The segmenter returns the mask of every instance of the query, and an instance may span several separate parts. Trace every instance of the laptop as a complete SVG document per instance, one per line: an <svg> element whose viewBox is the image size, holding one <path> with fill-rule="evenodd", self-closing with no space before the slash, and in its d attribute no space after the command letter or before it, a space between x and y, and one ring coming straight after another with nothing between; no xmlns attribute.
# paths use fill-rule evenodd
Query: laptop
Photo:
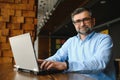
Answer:
<svg viewBox="0 0 120 80"><path fill-rule="evenodd" d="M21 69L35 72L39 72L40 71L39 68L37 61L37 58L33 47L31 38L30 33L26 33L21 35L11 37L9 38L10 44L13 54L13 55L15 62L15 66L17 69Z"/></svg>
<svg viewBox="0 0 120 80"><path fill-rule="evenodd" d="M41 70L39 67L37 60L36 54L34 50L31 38L30 33L26 33L24 34L23 34L11 37L9 39L10 44L12 51L15 62L15 63L14 67L18 70L21 70L27 72L34 72L36 74L48 74L53 73L60 72L62 71L52 70L48 70L50 71L45 70Z"/></svg>

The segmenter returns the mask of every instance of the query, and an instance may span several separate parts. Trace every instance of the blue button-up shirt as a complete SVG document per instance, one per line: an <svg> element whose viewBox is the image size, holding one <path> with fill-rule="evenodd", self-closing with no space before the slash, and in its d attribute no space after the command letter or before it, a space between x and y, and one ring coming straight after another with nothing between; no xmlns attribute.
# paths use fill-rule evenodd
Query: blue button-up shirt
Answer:
<svg viewBox="0 0 120 80"><path fill-rule="evenodd" d="M71 72L75 72L73 71L77 72L76 71L83 74L83 73L86 74L95 74L100 77L99 78L101 79L95 79L98 80L115 80L115 75L114 66L112 58L112 54L111 52L113 45L111 38L109 35L94 32L90 33L84 40L81 40L79 34L68 39L62 46L55 54L55 55L52 56L47 59L48 60L60 61L62 62L66 60L69 62L69 67L68 71Z"/></svg>

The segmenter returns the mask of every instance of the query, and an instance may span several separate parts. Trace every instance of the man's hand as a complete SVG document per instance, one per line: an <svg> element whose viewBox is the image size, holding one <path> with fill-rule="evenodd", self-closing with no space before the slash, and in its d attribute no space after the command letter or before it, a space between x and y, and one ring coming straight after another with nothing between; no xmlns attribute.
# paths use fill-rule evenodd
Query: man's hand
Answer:
<svg viewBox="0 0 120 80"><path fill-rule="evenodd" d="M40 64L40 68L46 70L54 69L59 70L63 70L67 69L67 65L66 62L60 62L54 61L50 61L38 59L38 63Z"/></svg>

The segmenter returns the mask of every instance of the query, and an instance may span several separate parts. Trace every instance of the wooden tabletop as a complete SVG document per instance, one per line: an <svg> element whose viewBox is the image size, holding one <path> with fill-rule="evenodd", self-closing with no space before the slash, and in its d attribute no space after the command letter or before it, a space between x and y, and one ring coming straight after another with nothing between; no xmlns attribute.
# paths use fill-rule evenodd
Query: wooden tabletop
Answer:
<svg viewBox="0 0 120 80"><path fill-rule="evenodd" d="M36 74L26 72L18 71L13 67L13 64L7 63L0 63L0 80L96 80L83 74L75 73L59 73L44 75L34 75Z"/></svg>

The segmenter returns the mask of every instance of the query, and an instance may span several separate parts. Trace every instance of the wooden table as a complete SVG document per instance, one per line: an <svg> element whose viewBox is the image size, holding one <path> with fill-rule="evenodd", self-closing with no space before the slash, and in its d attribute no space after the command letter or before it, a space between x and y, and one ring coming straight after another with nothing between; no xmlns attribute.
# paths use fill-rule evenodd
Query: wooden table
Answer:
<svg viewBox="0 0 120 80"><path fill-rule="evenodd" d="M60 73L45 75L37 75L30 73L18 71L15 70L15 68L13 68L13 64L7 63L0 63L0 80L96 80L83 74L75 73Z"/></svg>

